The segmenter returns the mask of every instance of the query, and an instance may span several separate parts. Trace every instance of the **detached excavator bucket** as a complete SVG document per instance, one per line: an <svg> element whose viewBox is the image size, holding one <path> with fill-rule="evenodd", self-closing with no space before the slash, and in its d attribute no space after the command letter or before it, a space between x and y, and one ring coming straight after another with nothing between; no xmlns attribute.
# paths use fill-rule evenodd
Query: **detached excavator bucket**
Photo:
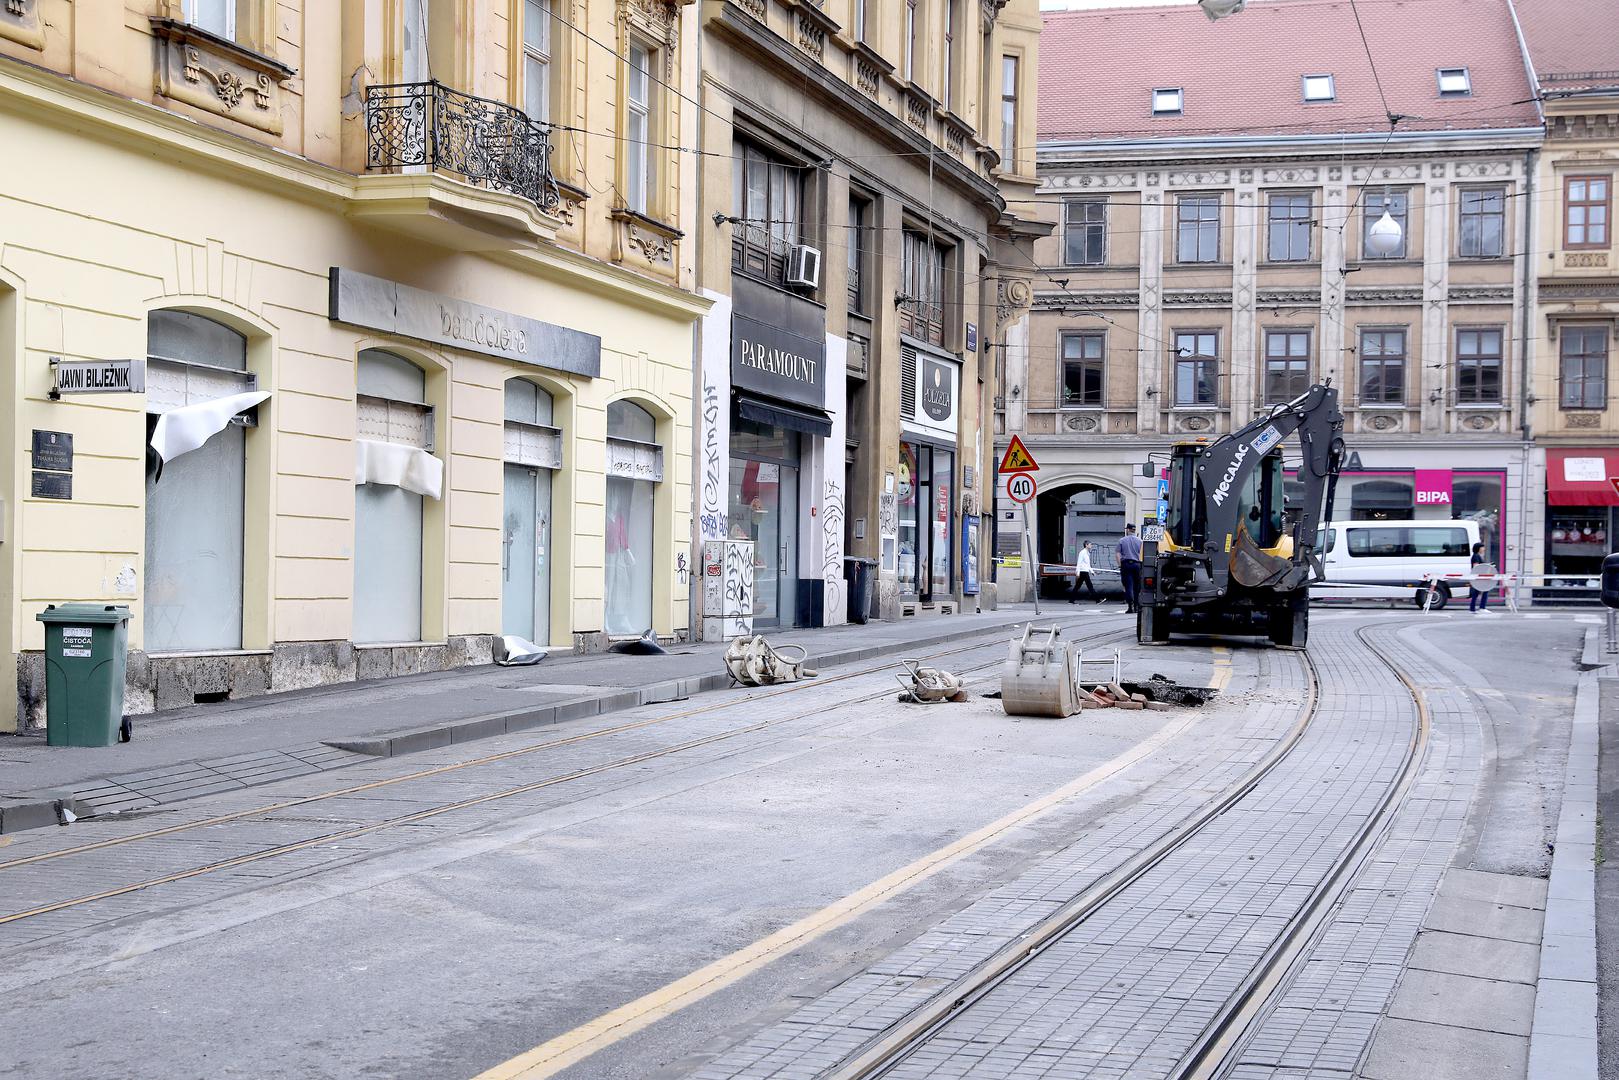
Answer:
<svg viewBox="0 0 1619 1080"><path fill-rule="evenodd" d="M1266 553L1252 538L1245 526L1239 525L1230 555L1230 573L1233 580L1246 587L1253 588L1277 587L1282 584L1294 567L1292 560Z"/></svg>

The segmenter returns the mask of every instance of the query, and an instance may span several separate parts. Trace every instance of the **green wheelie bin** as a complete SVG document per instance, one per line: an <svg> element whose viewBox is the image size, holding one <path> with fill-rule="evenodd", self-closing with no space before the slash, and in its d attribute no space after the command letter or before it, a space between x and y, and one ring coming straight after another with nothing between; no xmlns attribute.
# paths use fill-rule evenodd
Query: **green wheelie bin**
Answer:
<svg viewBox="0 0 1619 1080"><path fill-rule="evenodd" d="M35 617L45 625L47 743L51 746L108 746L118 741L124 700L129 610L127 606L90 603L63 603L49 606Z"/></svg>

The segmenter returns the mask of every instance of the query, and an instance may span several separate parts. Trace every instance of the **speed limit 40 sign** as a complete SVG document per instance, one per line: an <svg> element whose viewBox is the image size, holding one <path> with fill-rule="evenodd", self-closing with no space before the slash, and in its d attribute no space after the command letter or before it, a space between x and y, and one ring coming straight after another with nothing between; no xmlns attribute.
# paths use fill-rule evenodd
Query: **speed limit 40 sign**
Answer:
<svg viewBox="0 0 1619 1080"><path fill-rule="evenodd" d="M1019 472L1011 474L1006 477L1005 488L1008 497L1016 503L1026 503L1035 497L1037 486L1033 474Z"/></svg>

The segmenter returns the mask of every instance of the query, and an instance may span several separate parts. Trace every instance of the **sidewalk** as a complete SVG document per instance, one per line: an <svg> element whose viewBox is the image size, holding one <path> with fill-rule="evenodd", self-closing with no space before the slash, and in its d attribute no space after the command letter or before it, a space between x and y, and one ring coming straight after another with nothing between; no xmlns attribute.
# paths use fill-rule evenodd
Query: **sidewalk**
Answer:
<svg viewBox="0 0 1619 1080"><path fill-rule="evenodd" d="M42 735L0 738L0 833L58 823L60 804L80 815L147 808L203 795L341 767L372 757L407 753L568 720L685 698L728 685L720 658L726 643L696 643L671 647L668 656L554 655L532 667L488 666L338 685L136 716L133 742L102 748L50 748ZM879 656L907 654L943 643L1004 630L1035 618L1032 604L1008 604L996 611L773 633L771 642L803 644L813 669L860 662ZM1124 626L1116 606L1050 604L1043 605L1048 619L1089 612Z"/></svg>

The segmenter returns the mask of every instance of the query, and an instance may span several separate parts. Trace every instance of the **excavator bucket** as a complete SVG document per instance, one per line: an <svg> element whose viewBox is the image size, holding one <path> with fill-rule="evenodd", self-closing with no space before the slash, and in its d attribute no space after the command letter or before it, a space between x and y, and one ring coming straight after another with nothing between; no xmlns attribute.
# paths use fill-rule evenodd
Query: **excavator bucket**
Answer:
<svg viewBox="0 0 1619 1080"><path fill-rule="evenodd" d="M1230 574L1232 579L1245 587L1254 588L1279 587L1295 567L1291 560L1266 553L1252 538L1245 526L1239 525L1230 554Z"/></svg>
<svg viewBox="0 0 1619 1080"><path fill-rule="evenodd" d="M1060 630L1055 626L1038 629L1026 624L1021 638L1011 639L1008 659L1002 666L1001 697L1005 712L1009 715L1063 718L1080 711L1079 659L1067 643L1059 642Z"/></svg>

